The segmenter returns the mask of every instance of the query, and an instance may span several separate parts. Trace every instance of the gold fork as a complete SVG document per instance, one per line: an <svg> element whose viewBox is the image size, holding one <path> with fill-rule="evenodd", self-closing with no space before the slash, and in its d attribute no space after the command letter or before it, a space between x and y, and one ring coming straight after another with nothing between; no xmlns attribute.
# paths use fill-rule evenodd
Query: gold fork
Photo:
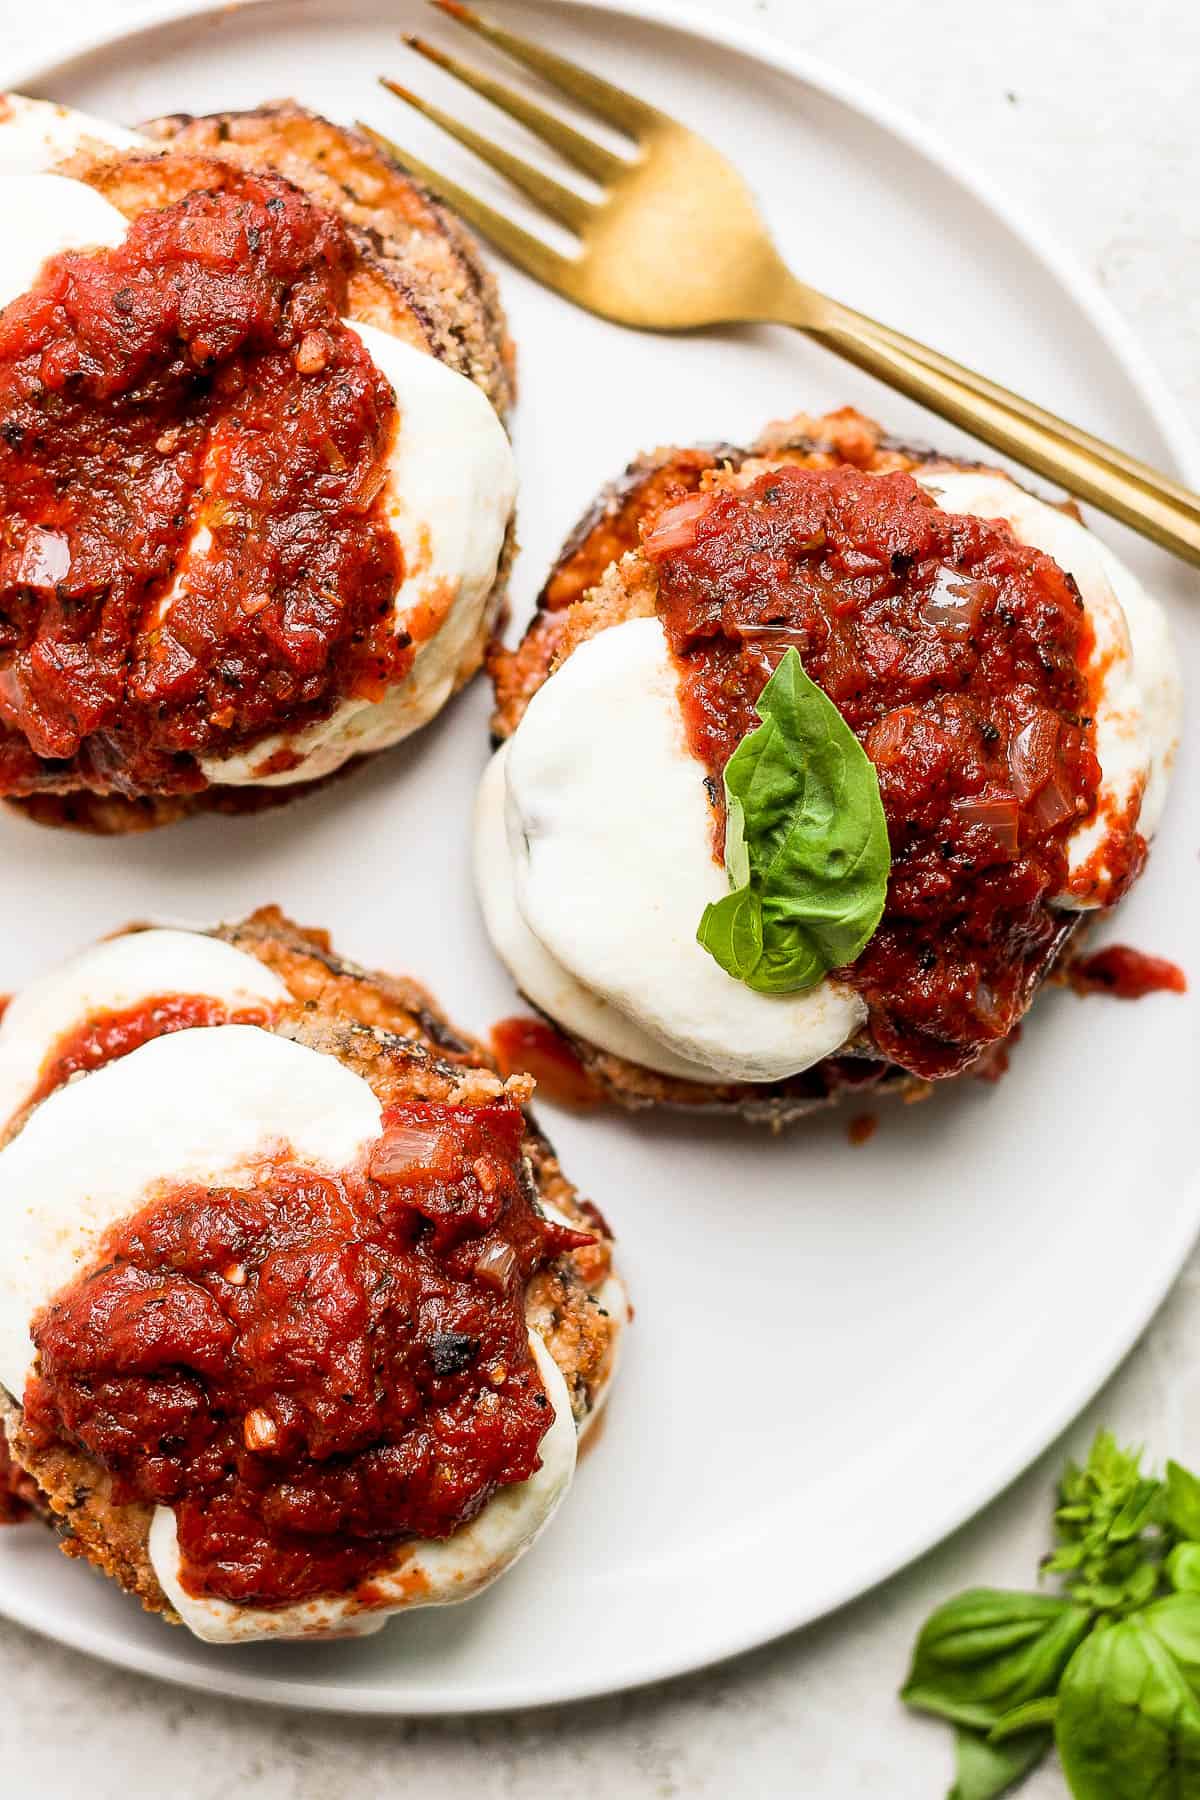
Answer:
<svg viewBox="0 0 1200 1800"><path fill-rule="evenodd" d="M518 121L603 191L595 201L520 158L390 78L382 84L480 157L579 239L577 254L564 254L363 123L359 129L417 179L430 187L530 276L595 314L628 326L655 331L685 331L718 324L772 321L790 326L1194 564L1200 564L1200 494L932 349L841 304L801 281L784 265L741 175L712 145L658 109L590 72L483 17L458 0L430 2L624 135L634 148L620 156L523 93L418 37L405 38L412 48Z"/></svg>

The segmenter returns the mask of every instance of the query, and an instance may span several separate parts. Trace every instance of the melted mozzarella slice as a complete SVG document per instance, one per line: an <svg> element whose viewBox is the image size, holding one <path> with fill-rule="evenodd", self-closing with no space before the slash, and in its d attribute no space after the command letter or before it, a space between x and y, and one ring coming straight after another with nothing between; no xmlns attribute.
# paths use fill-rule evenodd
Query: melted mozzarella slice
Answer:
<svg viewBox="0 0 1200 1800"><path fill-rule="evenodd" d="M1097 812L1074 832L1068 845L1069 889L1056 898L1065 909L1104 905L1110 880L1102 852L1110 825L1140 803L1137 823L1144 836L1152 836L1160 818L1179 732L1180 690L1165 614L1129 569L1083 526L1062 511L1026 493L1017 483L994 471L934 470L916 476L945 511L1007 522L1021 542L1043 551L1075 579L1095 636L1090 667L1100 675L1095 714L1096 751L1103 772Z"/></svg>
<svg viewBox="0 0 1200 1800"><path fill-rule="evenodd" d="M159 148L147 139L124 128L61 104L12 93L0 94L0 176L37 174L82 150L99 153L107 149L122 151Z"/></svg>
<svg viewBox="0 0 1200 1800"><path fill-rule="evenodd" d="M208 780L224 785L280 786L327 776L351 758L390 747L429 721L449 699L473 643L487 628L487 611L516 498L516 465L506 431L482 389L446 364L376 327L348 320L395 393L399 412L382 503L403 555L403 577L392 606L395 632L410 635L418 649L409 673L379 701L347 699L328 718L298 731L274 734L242 752L199 759ZM0 117L0 179L7 228L0 258L0 307L29 288L46 257L67 250L116 246L128 226L122 214L84 183L44 172L76 150L94 148L161 150L162 146L50 103L9 96L10 114ZM174 582L159 604L159 621L213 544L208 527L199 525L180 557ZM270 771L271 759L285 751L300 759L292 767Z"/></svg>
<svg viewBox="0 0 1200 1800"><path fill-rule="evenodd" d="M352 757L392 746L430 720L451 697L462 661L482 629L516 495L515 461L506 432L485 394L471 381L425 353L376 328L354 322L353 327L395 392L400 412L383 500L389 523L403 551L404 576L394 601L395 631L409 633L419 647L410 672L379 701L346 700L329 719L295 733L275 735L237 756L201 758L201 765L211 782L274 785L326 775ZM281 774L256 773L274 752L290 748L304 759L300 766Z"/></svg>
<svg viewBox="0 0 1200 1800"><path fill-rule="evenodd" d="M155 929L127 934L97 945L25 987L12 999L0 1023L0 1132L28 1102L46 1062L63 1038L101 1014L120 1013L166 995L204 996L234 1011L256 1006L271 1008L287 1005L290 997L284 983L256 958L216 938L182 930Z"/></svg>
<svg viewBox="0 0 1200 1800"><path fill-rule="evenodd" d="M34 1354L28 1326L35 1313L93 1257L105 1232L138 1209L165 1184L247 1185L261 1159L283 1150L313 1168L339 1170L353 1168L380 1133L381 1107L366 1082L337 1061L254 1026L188 1030L151 1041L110 1066L51 1094L0 1155L0 1216L4 1231L4 1254L0 1262L0 1381L19 1399Z"/></svg>
<svg viewBox="0 0 1200 1800"><path fill-rule="evenodd" d="M506 814L508 743L494 754L478 791L474 838L474 871L481 908L491 941L523 993L541 1011L605 1051L677 1078L712 1082L715 1078L703 1065L676 1056L635 1021L583 985L532 933L518 905L516 894L516 861L509 843Z"/></svg>
<svg viewBox="0 0 1200 1800"><path fill-rule="evenodd" d="M33 174L8 177L0 183L0 197L4 210L4 229L0 260L0 308L30 289L43 265L50 257L69 251L114 247L122 242L128 225L123 215L105 199L85 184L52 174Z"/></svg>
<svg viewBox="0 0 1200 1800"><path fill-rule="evenodd" d="M702 767L686 745L674 666L658 620L635 618L583 643L534 697L507 750L507 820L519 911L537 940L584 985L677 1056L730 1080L771 1081L805 1068L841 1047L866 1019L865 1005L854 991L829 980L797 995L762 995L730 977L697 942L696 931L705 906L728 892L728 878L711 854L711 816Z"/></svg>
<svg viewBox="0 0 1200 1800"><path fill-rule="evenodd" d="M477 1517L443 1540L411 1540L400 1549L393 1564L372 1574L359 1594L321 1596L281 1608L242 1607L217 1598L191 1595L182 1587L175 1516L168 1508L158 1508L152 1524L149 1549L155 1572L169 1600L194 1635L211 1643L235 1643L284 1638L362 1636L378 1630L394 1612L467 1600L505 1571L526 1551L549 1522L574 1477L578 1438L564 1378L536 1331L529 1332L529 1345L555 1416L539 1447L542 1466L525 1481L499 1490Z"/></svg>

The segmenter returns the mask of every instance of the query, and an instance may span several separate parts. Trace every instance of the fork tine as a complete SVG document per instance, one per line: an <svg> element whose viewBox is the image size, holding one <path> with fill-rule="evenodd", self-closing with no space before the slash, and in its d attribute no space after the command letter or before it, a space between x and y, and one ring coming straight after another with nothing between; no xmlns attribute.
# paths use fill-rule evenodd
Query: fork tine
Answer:
<svg viewBox="0 0 1200 1800"><path fill-rule="evenodd" d="M471 193L407 152L393 141L360 120L356 126L382 153L391 158L416 180L431 190L493 243L516 264L538 281L557 289L565 287L572 264L569 260Z"/></svg>
<svg viewBox="0 0 1200 1800"><path fill-rule="evenodd" d="M577 169L606 186L630 166L628 162L506 84L492 78L474 66L416 36L406 36L404 41L413 50L456 78L515 119L558 152Z"/></svg>
<svg viewBox="0 0 1200 1800"><path fill-rule="evenodd" d="M386 77L380 77L381 84L390 92L436 124L527 194L533 201L574 231L581 232L596 208L584 197L510 152L400 84Z"/></svg>
<svg viewBox="0 0 1200 1800"><path fill-rule="evenodd" d="M430 0L431 4L517 61L529 68L604 119L638 140L654 126L666 122L665 116L646 103L570 61L504 29L459 0Z"/></svg>

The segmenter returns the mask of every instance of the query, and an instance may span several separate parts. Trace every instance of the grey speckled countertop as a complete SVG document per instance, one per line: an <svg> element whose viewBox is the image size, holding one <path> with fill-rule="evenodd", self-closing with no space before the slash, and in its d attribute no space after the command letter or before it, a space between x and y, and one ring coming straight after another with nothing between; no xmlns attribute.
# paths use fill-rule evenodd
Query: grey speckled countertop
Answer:
<svg viewBox="0 0 1200 1800"><path fill-rule="evenodd" d="M1007 1495L915 1568L823 1624L717 1670L648 1692L547 1713L431 1725L304 1717L191 1696L107 1669L0 1622L0 1791L13 1800L44 1793L121 1800L177 1795L186 1800L336 1800L397 1793L512 1800L700 1796L802 1800L936 1800L947 1788L948 1742L941 1729L908 1719L893 1699L912 1634L928 1606L967 1581L1026 1583L1044 1543L1047 1495L1064 1449L1059 1446ZM879 5L877 0L693 0L693 6L765 28L890 92L1049 222L1115 301L1193 415L1200 411L1200 140L1196 103L1200 11L1188 0L1008 0L1003 9L967 0ZM1200 1456L1200 1262L1193 1261L1148 1334L1069 1440L1081 1446L1099 1419L1165 1453ZM142 0L38 0L36 7L0 0L0 80L13 69L143 10ZM1031 1800L1063 1794L1057 1772L1047 1769L1024 1790Z"/></svg>

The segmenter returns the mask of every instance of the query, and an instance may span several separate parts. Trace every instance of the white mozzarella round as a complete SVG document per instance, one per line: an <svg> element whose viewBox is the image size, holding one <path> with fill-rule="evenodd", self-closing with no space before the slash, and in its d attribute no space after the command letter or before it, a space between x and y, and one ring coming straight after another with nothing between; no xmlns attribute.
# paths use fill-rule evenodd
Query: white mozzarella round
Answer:
<svg viewBox="0 0 1200 1800"><path fill-rule="evenodd" d="M28 1102L46 1064L63 1038L99 1015L120 1012L169 995L204 996L235 1012L250 1007L276 1008L287 1004L290 996L283 982L256 958L219 939L189 931L157 928L126 934L99 944L26 986L11 1001L0 1023L0 1132Z"/></svg>
<svg viewBox="0 0 1200 1800"><path fill-rule="evenodd" d="M696 940L703 908L728 893L728 878L711 853L712 817L701 766L687 747L673 662L659 621L651 618L625 621L581 645L533 698L507 753L507 818L518 906L533 935L584 984L673 1053L728 1080L772 1081L805 1068L841 1047L866 1019L865 1005L854 991L829 979L802 993L776 996L759 993L730 977Z"/></svg>
<svg viewBox="0 0 1200 1800"><path fill-rule="evenodd" d="M675 1055L631 1018L590 990L553 956L528 927L516 898L516 863L509 844L506 817L508 744L497 749L484 775L477 798L474 840L474 869L480 905L492 944L526 997L544 1013L606 1051L680 1079L712 1082L715 1078L704 1066Z"/></svg>
<svg viewBox="0 0 1200 1800"><path fill-rule="evenodd" d="M123 241L128 223L118 209L87 185L55 174L33 174L10 176L0 181L4 228L0 244L0 309L32 287L44 263L51 257L70 251L115 247Z"/></svg>
<svg viewBox="0 0 1200 1800"><path fill-rule="evenodd" d="M139 134L61 104L5 92L0 95L0 177L41 173L82 150L98 153L109 148L118 151L158 148Z"/></svg>
<svg viewBox="0 0 1200 1800"><path fill-rule="evenodd" d="M394 1563L370 1575L367 1599L354 1594L320 1596L280 1608L243 1607L215 1597L190 1595L182 1585L175 1516L170 1509L157 1508L150 1532L150 1558L165 1593L192 1633L207 1642L227 1644L266 1640L367 1635L377 1630L396 1612L469 1600L504 1572L526 1551L549 1522L574 1477L578 1439L564 1378L536 1331L529 1332L530 1347L553 1411L553 1421L538 1446L542 1465L528 1480L500 1489L475 1519L442 1540L410 1540L398 1552Z"/></svg>
<svg viewBox="0 0 1200 1800"><path fill-rule="evenodd" d="M382 502L403 556L403 579L393 601L394 630L412 636L418 647L410 672L379 701L347 699L326 719L298 731L276 733L241 752L199 758L206 779L224 785L283 786L328 775L352 757L391 747L430 720L451 696L463 659L486 625L486 613L516 496L516 463L503 425L481 388L446 364L374 326L347 320L396 394L398 415ZM6 231L0 257L0 307L29 288L46 258L64 251L116 246L128 227L123 215L87 185L45 171L79 148L159 149L163 147L49 103L8 96L9 114L0 100L0 201L4 202ZM201 524L180 555L174 579L158 606L159 623L213 545L210 529ZM289 751L301 760L285 770L270 771L271 758Z"/></svg>
<svg viewBox="0 0 1200 1800"><path fill-rule="evenodd" d="M164 1183L249 1184L262 1159L285 1152L307 1166L331 1170L354 1168L381 1133L381 1107L367 1083L335 1059L252 1026L228 1026L166 1035L49 1096L0 1155L0 1215L5 1248L0 1263L0 1380L19 1401L34 1353L28 1327L35 1313L93 1258L105 1232L141 1208Z"/></svg>
<svg viewBox="0 0 1200 1800"><path fill-rule="evenodd" d="M1068 847L1068 889L1056 898L1063 908L1089 908L1105 904L1110 874L1097 852L1104 844L1110 819L1119 818L1141 798L1138 828L1149 838L1157 827L1179 734L1180 689L1164 611L1113 553L1071 516L1025 492L1017 483L994 471L934 470L917 477L945 511L1007 522L1020 541L1047 554L1076 580L1095 638L1090 666L1102 672L1095 712L1095 743L1103 775L1097 811L1072 834Z"/></svg>

